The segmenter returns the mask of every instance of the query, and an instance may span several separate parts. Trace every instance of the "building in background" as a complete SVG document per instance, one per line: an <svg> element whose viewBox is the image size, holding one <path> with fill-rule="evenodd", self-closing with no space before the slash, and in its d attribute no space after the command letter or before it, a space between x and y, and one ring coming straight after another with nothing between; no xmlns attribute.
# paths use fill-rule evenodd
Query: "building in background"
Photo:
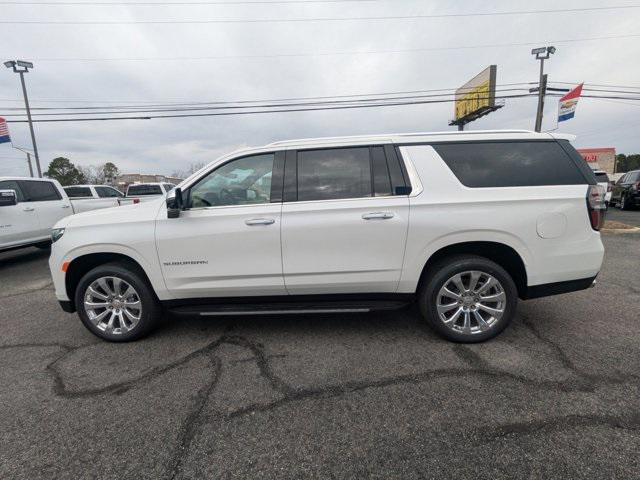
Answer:
<svg viewBox="0 0 640 480"><path fill-rule="evenodd" d="M614 147L604 147L600 148L592 148L576 149L593 170L602 170L611 175L615 173L615 160L616 152Z"/></svg>
<svg viewBox="0 0 640 480"><path fill-rule="evenodd" d="M116 177L114 184L114 186L124 192L129 185L136 183L170 183L174 185L177 185L184 179L180 178L162 175L144 174L123 174Z"/></svg>

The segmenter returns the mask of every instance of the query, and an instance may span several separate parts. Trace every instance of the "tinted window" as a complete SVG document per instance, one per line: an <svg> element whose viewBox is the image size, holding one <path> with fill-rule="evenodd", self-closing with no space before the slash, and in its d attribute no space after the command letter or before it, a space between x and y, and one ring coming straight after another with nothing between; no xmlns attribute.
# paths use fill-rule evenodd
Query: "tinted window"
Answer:
<svg viewBox="0 0 640 480"><path fill-rule="evenodd" d="M557 142L506 142L475 142L452 144L438 144L433 147L464 186L479 188L484 187L497 187L586 184L587 182L578 167Z"/></svg>
<svg viewBox="0 0 640 480"><path fill-rule="evenodd" d="M640 171L636 171L638 172L632 172L628 174L629 176L626 181L627 182L635 182L640 181Z"/></svg>
<svg viewBox="0 0 640 480"><path fill-rule="evenodd" d="M392 195L392 186L386 159L383 147L373 147L371 150L371 164L373 172L373 190L375 196L388 196Z"/></svg>
<svg viewBox="0 0 640 480"><path fill-rule="evenodd" d="M53 183L44 181L20 181L19 184L20 184L27 199L27 201L31 201L35 202L40 201L47 201L60 200L62 197L56 188Z"/></svg>
<svg viewBox="0 0 640 480"><path fill-rule="evenodd" d="M6 180L4 181L0 181L0 190L12 190L16 191L16 197L18 202L24 202L24 196L20 187L17 181L11 180Z"/></svg>
<svg viewBox="0 0 640 480"><path fill-rule="evenodd" d="M138 185L130 185L126 193L130 196L159 195L164 194L161 188L160 185L151 185L142 184Z"/></svg>
<svg viewBox="0 0 640 480"><path fill-rule="evenodd" d="M372 184L369 151L367 147L336 149L299 151L297 162L298 194L298 201L338 199L368 197L372 196Z"/></svg>
<svg viewBox="0 0 640 480"><path fill-rule="evenodd" d="M609 180L608 175L607 176L606 172L594 172L597 182L602 183L607 182L608 184Z"/></svg>
<svg viewBox="0 0 640 480"><path fill-rule="evenodd" d="M274 154L264 154L240 158L229 162L221 166L202 179L190 190L191 208L218 206L259 204L269 203L271 199L271 184L274 159Z"/></svg>
<svg viewBox="0 0 640 480"><path fill-rule="evenodd" d="M167 192L171 191L174 187L174 185L172 184L163 184L164 187L166 191Z"/></svg>
<svg viewBox="0 0 640 480"><path fill-rule="evenodd" d="M92 197L91 191L89 187L64 187L65 192L67 193L68 197L73 198L88 197Z"/></svg>
<svg viewBox="0 0 640 480"><path fill-rule="evenodd" d="M108 187L100 186L96 186L95 189L98 196L102 198L115 197L122 197L123 195L122 193L112 188Z"/></svg>

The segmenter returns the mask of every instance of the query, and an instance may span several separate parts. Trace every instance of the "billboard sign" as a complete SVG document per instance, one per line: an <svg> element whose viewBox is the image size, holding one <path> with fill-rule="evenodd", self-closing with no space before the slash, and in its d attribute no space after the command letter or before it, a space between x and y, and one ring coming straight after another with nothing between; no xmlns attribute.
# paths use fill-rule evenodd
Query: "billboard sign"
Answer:
<svg viewBox="0 0 640 480"><path fill-rule="evenodd" d="M472 121L495 109L495 94L497 66L491 65L455 91L455 122L464 119Z"/></svg>

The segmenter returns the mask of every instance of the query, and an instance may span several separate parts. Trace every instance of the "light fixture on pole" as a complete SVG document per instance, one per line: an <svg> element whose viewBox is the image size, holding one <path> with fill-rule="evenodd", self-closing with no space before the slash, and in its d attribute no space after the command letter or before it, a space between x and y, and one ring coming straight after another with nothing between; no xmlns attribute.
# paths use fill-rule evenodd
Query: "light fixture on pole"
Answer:
<svg viewBox="0 0 640 480"><path fill-rule="evenodd" d="M20 75L21 82L27 115L31 136L34 154L36 162L38 177L42 177L41 169L37 147L33 125L24 77L24 73L28 73L29 69L33 67L33 63L21 60L10 60L4 62L5 67L12 68L14 72Z"/></svg>
<svg viewBox="0 0 640 480"><path fill-rule="evenodd" d="M532 49L531 54L536 56L536 60L540 60L540 70L539 85L537 89L533 89L529 91L538 91L538 102L535 129L536 133L541 131L544 105L544 98L547 86L547 76L544 72L544 60L550 58L550 56L556 52L556 48L553 46L549 46L545 47L541 47Z"/></svg>

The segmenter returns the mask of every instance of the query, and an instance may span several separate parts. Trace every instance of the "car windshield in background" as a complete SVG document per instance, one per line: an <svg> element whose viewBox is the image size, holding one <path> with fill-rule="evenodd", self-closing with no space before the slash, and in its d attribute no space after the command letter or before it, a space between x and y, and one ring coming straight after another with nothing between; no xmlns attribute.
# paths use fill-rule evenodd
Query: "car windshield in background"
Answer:
<svg viewBox="0 0 640 480"><path fill-rule="evenodd" d="M135 195L139 196L150 195L159 195L163 194L162 190L160 185L133 185L128 188L127 194L130 196Z"/></svg>
<svg viewBox="0 0 640 480"><path fill-rule="evenodd" d="M608 175L604 172L594 172L596 178L599 183L609 182L609 180Z"/></svg>

